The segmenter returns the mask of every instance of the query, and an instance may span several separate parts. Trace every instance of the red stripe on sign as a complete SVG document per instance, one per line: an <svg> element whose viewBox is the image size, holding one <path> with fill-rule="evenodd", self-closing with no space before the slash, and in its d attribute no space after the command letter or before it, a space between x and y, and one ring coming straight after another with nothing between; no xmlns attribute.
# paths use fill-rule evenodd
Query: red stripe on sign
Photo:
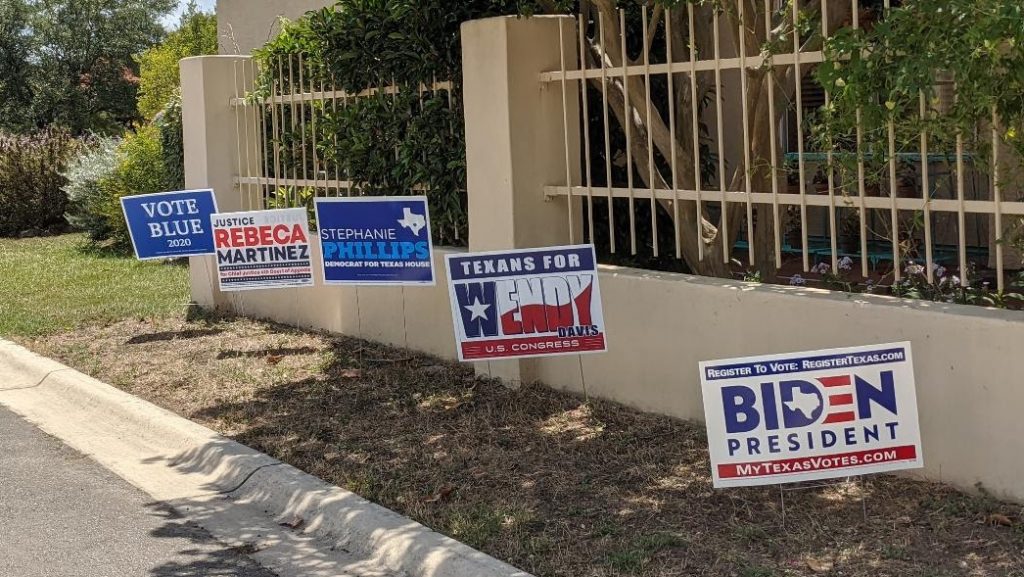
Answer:
<svg viewBox="0 0 1024 577"><path fill-rule="evenodd" d="M830 424L850 422L856 420L856 415L852 412L844 412L840 413L836 413L830 414L823 424Z"/></svg>
<svg viewBox="0 0 1024 577"><path fill-rule="evenodd" d="M718 465L718 471L720 479L734 479L768 477L782 477L811 472L859 467L913 460L917 459L917 448L911 445L898 447L811 457L737 464Z"/></svg>
<svg viewBox="0 0 1024 577"><path fill-rule="evenodd" d="M847 374L843 376L829 377L818 378L819 382L820 382L826 387L835 387L850 386L850 378Z"/></svg>
<svg viewBox="0 0 1024 577"><path fill-rule="evenodd" d="M852 394L842 394L840 395L831 395L829 398L831 406L839 406L854 405L854 398Z"/></svg>
<svg viewBox="0 0 1024 577"><path fill-rule="evenodd" d="M480 342L462 343L463 358L468 361L473 360L574 353L601 351L605 350L605 339L604 335L593 337L574 337L562 338L555 336L520 338L510 338Z"/></svg>

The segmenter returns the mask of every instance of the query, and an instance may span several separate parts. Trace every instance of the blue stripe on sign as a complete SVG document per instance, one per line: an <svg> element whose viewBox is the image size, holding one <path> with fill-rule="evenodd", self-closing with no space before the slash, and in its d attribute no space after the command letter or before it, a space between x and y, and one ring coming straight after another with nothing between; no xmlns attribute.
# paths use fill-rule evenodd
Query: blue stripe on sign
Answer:
<svg viewBox="0 0 1024 577"><path fill-rule="evenodd" d="M302 275L270 275L251 277L240 277L228 279L222 279L222 283L227 284L237 284L253 282L273 282L291 280L311 280L311 274L304 274Z"/></svg>
<svg viewBox="0 0 1024 577"><path fill-rule="evenodd" d="M762 377L819 370L847 369L849 368L902 362L906 360L906 349L896 348L861 352L805 357L798 357L705 367L705 376L707 381L725 380L749 377ZM797 367L791 367L795 363Z"/></svg>
<svg viewBox="0 0 1024 577"><path fill-rule="evenodd" d="M250 270L272 269L281 268L290 268L307 267L311 266L311 261L298 261L281 263L261 264L244 265L220 266L219 270L227 272L227 271Z"/></svg>
<svg viewBox="0 0 1024 577"><path fill-rule="evenodd" d="M543 250L509 253L501 253L473 256L459 257L450 259L450 276L452 281L469 280L478 280L547 274L566 273L580 271L591 271L595 269L593 250L589 247L549 250ZM576 267L559 269L543 269L543 261L546 256L554 257L559 255L563 256L574 255L579 256L580 266ZM523 264L526 257L532 257L536 267L533 271L526 270L524 265L522 271L516 272L501 272L486 268L491 267L495 269L502 262L511 268L513 264Z"/></svg>

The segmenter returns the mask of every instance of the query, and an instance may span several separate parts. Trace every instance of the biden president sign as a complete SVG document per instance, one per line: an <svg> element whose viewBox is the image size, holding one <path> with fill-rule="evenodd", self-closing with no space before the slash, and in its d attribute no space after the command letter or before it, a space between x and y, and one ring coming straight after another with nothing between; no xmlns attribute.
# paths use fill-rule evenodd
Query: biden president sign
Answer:
<svg viewBox="0 0 1024 577"><path fill-rule="evenodd" d="M705 411L715 487L733 487L798 482L919 468L923 465L912 358L910 342L706 362L700 365Z"/></svg>

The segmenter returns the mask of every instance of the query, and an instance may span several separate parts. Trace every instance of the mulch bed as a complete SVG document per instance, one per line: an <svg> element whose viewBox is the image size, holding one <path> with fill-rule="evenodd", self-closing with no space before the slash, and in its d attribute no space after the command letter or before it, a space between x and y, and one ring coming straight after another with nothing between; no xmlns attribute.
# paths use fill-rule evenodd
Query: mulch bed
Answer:
<svg viewBox="0 0 1024 577"><path fill-rule="evenodd" d="M1024 576L1024 509L978 494L970 495L939 485L888 476L872 477L850 484L788 492L785 497L785 523L778 488L713 491L704 432L700 425L643 413L609 402L582 399L538 385L513 391L500 384L475 378L471 368L355 339L234 318L213 318L192 322L173 319L132 320L31 340L24 344L394 510L541 577L676 576L768 577L773 575L914 576Z"/></svg>

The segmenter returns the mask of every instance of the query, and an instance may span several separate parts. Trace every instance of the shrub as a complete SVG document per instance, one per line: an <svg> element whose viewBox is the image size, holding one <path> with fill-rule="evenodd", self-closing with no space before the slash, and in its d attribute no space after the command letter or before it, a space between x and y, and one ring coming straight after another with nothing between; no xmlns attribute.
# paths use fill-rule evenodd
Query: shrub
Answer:
<svg viewBox="0 0 1024 577"><path fill-rule="evenodd" d="M103 219L106 231L102 238L94 239L107 241L111 248L121 251L127 251L130 247L130 239L120 202L121 197L155 193L169 190L170 177L164 161L160 130L158 124L151 124L138 128L136 133L126 135L117 148L117 163L113 173L99 180L100 196L93 212L96 218Z"/></svg>
<svg viewBox="0 0 1024 577"><path fill-rule="evenodd" d="M303 53L310 86L320 82L353 92L396 83L400 94L355 100L339 110L324 110L315 135L322 156L337 164L337 173L349 175L364 194L409 194L418 184L426 187L430 204L434 239L437 244L465 244L467 237L465 142L462 114L460 24L466 20L503 14L515 14L535 5L531 0L420 0L341 0L333 7L310 13L298 21L284 23L281 34L253 55L262 66L256 96L266 96L275 89L274 78L281 62L291 62L290 56ZM287 153L281 160L284 174L293 173L304 160L287 155L290 144L306 137L300 130L285 130L277 137ZM443 92L420 94L420 84L430 85L436 80L453 80L452 95Z"/></svg>
<svg viewBox="0 0 1024 577"><path fill-rule="evenodd" d="M185 177L184 168L184 147L181 100L180 91L175 93L170 102L156 121L159 128L161 142L163 149L163 163L168 176L168 189L183 189Z"/></svg>
<svg viewBox="0 0 1024 577"><path fill-rule="evenodd" d="M184 58L217 53L217 23L215 15L199 11L195 2L191 2L181 17L177 29L170 33L164 42L143 52L137 59L140 69L138 109L143 118L149 121L162 111L173 98L180 84L179 61Z"/></svg>
<svg viewBox="0 0 1024 577"><path fill-rule="evenodd" d="M105 200L105 193L101 183L112 178L118 166L118 146L121 139L113 138L101 138L70 162L64 174L68 182L63 189L68 198L67 219L72 226L87 233L91 240L99 241L107 239L113 229L101 209Z"/></svg>
<svg viewBox="0 0 1024 577"><path fill-rule="evenodd" d="M67 198L62 188L66 182L62 172L68 160L81 146L67 131L52 129L31 135L23 136L0 135L0 236L14 236L31 229L40 230L56 226L63 226Z"/></svg>

